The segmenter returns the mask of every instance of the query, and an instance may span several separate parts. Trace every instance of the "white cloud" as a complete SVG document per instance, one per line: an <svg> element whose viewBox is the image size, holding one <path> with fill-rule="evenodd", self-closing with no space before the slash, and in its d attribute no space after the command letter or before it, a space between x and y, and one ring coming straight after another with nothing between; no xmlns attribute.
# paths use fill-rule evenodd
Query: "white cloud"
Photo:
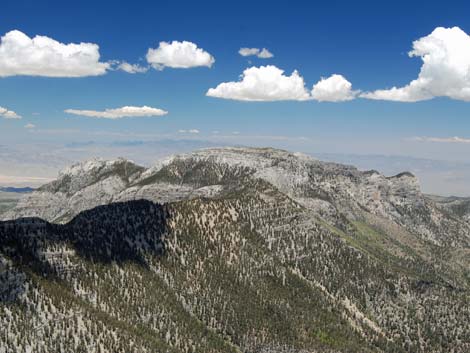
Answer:
<svg viewBox="0 0 470 353"><path fill-rule="evenodd" d="M0 77L20 75L56 77L78 77L103 75L110 67L109 63L100 62L99 45L91 43L64 44L45 36L36 36L32 38L17 30L13 30L1 37L0 48Z"/></svg>
<svg viewBox="0 0 470 353"><path fill-rule="evenodd" d="M240 48L239 53L240 55L245 57L248 56L253 56L259 54L260 50L261 49L255 48Z"/></svg>
<svg viewBox="0 0 470 353"><path fill-rule="evenodd" d="M119 62L117 69L132 74L140 73L144 73L148 71L149 67L145 67L137 64L131 64L127 62L123 61L124 62Z"/></svg>
<svg viewBox="0 0 470 353"><path fill-rule="evenodd" d="M265 48L261 49L257 48L240 48L239 53L240 55L245 57L250 56L256 56L263 59L271 58L274 56L269 50Z"/></svg>
<svg viewBox="0 0 470 353"><path fill-rule="evenodd" d="M197 129L192 129L186 130L182 129L177 131L179 132L177 133L190 134L198 134L201 132Z"/></svg>
<svg viewBox="0 0 470 353"><path fill-rule="evenodd" d="M409 52L409 57L420 57L423 62L418 78L412 81L407 85L403 87L379 90L362 94L361 97L370 99L385 100L408 102L413 102L431 99L435 97L447 97L459 100L470 101L470 36L458 27L448 28L438 27L432 33L413 42L413 50Z"/></svg>
<svg viewBox="0 0 470 353"><path fill-rule="evenodd" d="M24 128L29 129L34 129L36 126L33 124L29 123L25 125Z"/></svg>
<svg viewBox="0 0 470 353"><path fill-rule="evenodd" d="M68 109L64 112L71 114L89 117L95 118L114 119L118 119L128 117L141 117L162 116L168 114L168 112L164 110L156 108L145 106L140 107L130 106L124 106L124 107L113 109L107 109L103 111L85 110Z"/></svg>
<svg viewBox="0 0 470 353"><path fill-rule="evenodd" d="M15 112L0 106L0 117L7 119L21 119L22 117Z"/></svg>
<svg viewBox="0 0 470 353"><path fill-rule="evenodd" d="M246 68L241 76L240 81L220 83L216 88L210 88L205 95L212 97L245 101L271 101L294 100L301 101L310 99L309 92L306 90L304 80L296 70L289 76L284 75L284 71L272 65L266 66Z"/></svg>
<svg viewBox="0 0 470 353"><path fill-rule="evenodd" d="M147 62L153 67L158 70L162 70L166 67L175 68L188 68L204 66L211 67L215 61L214 57L202 49L197 47L197 45L191 42L185 41L181 42L177 41L173 41L170 43L162 41L157 49L150 48L146 56Z"/></svg>
<svg viewBox="0 0 470 353"><path fill-rule="evenodd" d="M456 136L452 137L415 137L411 139L412 141L425 142L450 143L457 143L470 144L470 139L468 138L463 138Z"/></svg>
<svg viewBox="0 0 470 353"><path fill-rule="evenodd" d="M318 101L333 102L337 102L353 100L359 92L357 91L352 91L352 84L341 75L334 74L327 78L322 78L318 83L314 85L311 94L312 94L312 98Z"/></svg>
<svg viewBox="0 0 470 353"><path fill-rule="evenodd" d="M274 57L274 56L268 49L264 48L263 48L257 56L258 58L262 58L265 59Z"/></svg>

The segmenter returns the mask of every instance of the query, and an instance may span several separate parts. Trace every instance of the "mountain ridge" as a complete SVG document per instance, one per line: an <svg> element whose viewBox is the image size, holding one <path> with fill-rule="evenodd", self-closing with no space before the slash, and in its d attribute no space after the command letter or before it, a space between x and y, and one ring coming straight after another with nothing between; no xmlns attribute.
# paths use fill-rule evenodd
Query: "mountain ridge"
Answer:
<svg viewBox="0 0 470 353"><path fill-rule="evenodd" d="M142 198L159 203L170 202L198 197L213 197L221 194L248 178L265 180L302 203L308 204L319 211L329 209L337 213L346 213L363 208L368 212L400 222L409 222L405 214L411 209L415 212L426 211L426 222L432 222L433 226L440 227L441 219L445 222L446 218L440 216L440 209L420 192L419 183L415 176L407 172L389 177L371 171L362 172L351 166L319 161L306 155L267 148L230 148L205 149L190 153L170 157L151 168L145 169L124 159L112 161L94 160L75 165L59 174L58 179L42 187L19 203L15 209L5 213L3 219L27 216L37 216L50 221L64 222L81 211L112 202L119 202ZM434 233L419 223L414 229L437 243L441 241ZM464 234L459 234L458 239L452 240L470 244L470 238Z"/></svg>
<svg viewBox="0 0 470 353"><path fill-rule="evenodd" d="M0 223L0 276L7 284L0 291L5 299L0 301L0 323L9 329L1 344L11 350L45 352L63 347L76 352L80 346L90 352L224 352L309 353L326 352L466 352L470 347L470 333L466 327L470 317L470 252L468 244L468 223L456 215L450 214L420 192L416 178L408 173L389 178L373 171L361 172L353 167L321 162L302 155L271 149L226 148L200 151L170 158L153 168L142 170L122 160L115 162L94 162L85 168L77 166L62 174L63 180L53 182L30 196L30 209L23 210L21 204L14 219ZM53 223L36 219L40 226L32 227L20 216L27 212L47 215ZM33 337L36 325L42 325L48 334L41 339L21 344L23 337ZM57 200L68 207L68 213L56 213ZM76 321L51 320L56 317L76 316ZM106 192L96 203L97 190ZM27 316L34 325L30 327L23 323Z"/></svg>

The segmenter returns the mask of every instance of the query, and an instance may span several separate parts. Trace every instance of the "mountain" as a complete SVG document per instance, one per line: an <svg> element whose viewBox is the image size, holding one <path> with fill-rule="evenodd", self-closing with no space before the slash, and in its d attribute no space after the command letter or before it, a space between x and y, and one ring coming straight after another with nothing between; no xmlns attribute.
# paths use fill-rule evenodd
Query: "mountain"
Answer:
<svg viewBox="0 0 470 353"><path fill-rule="evenodd" d="M469 195L470 191L468 181L470 178L470 163L459 161L419 158L410 156L396 155L358 154L324 153L315 153L314 157L316 157L322 160L346 164L352 164L361 170L375 169L386 175L393 175L405 170L409 171L416 175L420 180L420 185L422 190L428 193L433 193L441 195Z"/></svg>
<svg viewBox="0 0 470 353"><path fill-rule="evenodd" d="M453 196L449 197L445 197L433 195L427 195L431 200L435 201L438 207L454 216L458 218L462 218L470 222L470 197L457 197Z"/></svg>
<svg viewBox="0 0 470 353"><path fill-rule="evenodd" d="M171 157L147 169L123 159L107 161L97 159L75 165L63 171L57 179L22 199L14 209L5 213L0 228L0 325L7 328L0 337L2 351L149 352L466 352L470 350L470 307L470 225L464 217L449 212L433 199L421 193L417 179L407 172L388 178L375 171L362 172L351 166L322 162L304 155L275 149L215 148Z"/></svg>
<svg viewBox="0 0 470 353"><path fill-rule="evenodd" d="M19 193L29 193L34 191L35 189L28 187L0 187L0 192L4 192Z"/></svg>

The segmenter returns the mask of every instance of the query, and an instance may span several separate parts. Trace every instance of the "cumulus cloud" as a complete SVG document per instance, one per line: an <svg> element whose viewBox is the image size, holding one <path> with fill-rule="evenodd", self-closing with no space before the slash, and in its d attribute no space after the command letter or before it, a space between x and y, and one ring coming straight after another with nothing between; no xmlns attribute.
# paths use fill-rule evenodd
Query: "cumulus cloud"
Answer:
<svg viewBox="0 0 470 353"><path fill-rule="evenodd" d="M22 117L15 112L0 106L0 117L7 119L21 119Z"/></svg>
<svg viewBox="0 0 470 353"><path fill-rule="evenodd" d="M310 99L309 92L306 90L304 80L296 70L290 76L286 76L282 70L272 65L266 66L246 68L238 82L227 82L221 83L215 88L210 88L205 95L212 97L227 99L246 101L271 101L294 100L301 101Z"/></svg>
<svg viewBox="0 0 470 353"><path fill-rule="evenodd" d="M256 56L259 58L268 59L266 58L271 58L274 56L269 50L265 48L261 49L257 48L240 48L239 53L240 55L245 57L250 56Z"/></svg>
<svg viewBox="0 0 470 353"><path fill-rule="evenodd" d="M359 92L357 91L352 91L352 84L341 75L334 74L327 78L322 78L318 83L314 85L311 94L313 99L322 102L337 102L353 100Z"/></svg>
<svg viewBox="0 0 470 353"><path fill-rule="evenodd" d="M149 67L143 66L136 64L131 64L127 62L123 61L124 62L119 62L117 65L117 69L131 74L142 73L144 73L148 71Z"/></svg>
<svg viewBox="0 0 470 353"><path fill-rule="evenodd" d="M447 143L459 143L468 144L470 143L470 139L468 138L464 138L456 136L452 137L415 137L410 140L421 142L428 142Z"/></svg>
<svg viewBox="0 0 470 353"><path fill-rule="evenodd" d="M258 58L262 58L265 59L274 57L274 56L268 49L264 48L263 48L257 56Z"/></svg>
<svg viewBox="0 0 470 353"><path fill-rule="evenodd" d="M118 119L128 117L141 117L162 116L168 114L168 112L164 110L156 108L145 106L140 107L130 106L124 106L124 107L113 109L107 109L103 111L86 110L68 109L64 111L67 113L82 116L95 118L112 119Z"/></svg>
<svg viewBox="0 0 470 353"><path fill-rule="evenodd" d="M188 41L178 42L180 41L172 41L171 43L162 41L157 49L150 48L147 53L146 58L148 63L157 70L161 70L166 67L175 68L188 68L204 66L211 67L215 61L214 57L210 54L202 49L197 47L197 45Z"/></svg>
<svg viewBox="0 0 470 353"><path fill-rule="evenodd" d="M239 53L240 55L245 57L248 56L254 56L258 54L259 54L260 50L259 48L240 48Z"/></svg>
<svg viewBox="0 0 470 353"><path fill-rule="evenodd" d="M182 129L177 131L179 132L177 133L190 134L198 134L201 132L197 129L192 129L186 130Z"/></svg>
<svg viewBox="0 0 470 353"><path fill-rule="evenodd" d="M318 83L314 85L311 93L306 89L303 77L295 70L290 76L285 76L284 71L272 65L267 66L253 67L245 69L238 82L228 82L220 83L216 88L210 88L205 95L212 97L244 101L277 101L292 100L299 101L312 100L334 102L348 101L354 99L360 91L352 91L352 84L341 75L335 74L327 78L322 78Z"/></svg>
<svg viewBox="0 0 470 353"><path fill-rule="evenodd" d="M64 44L46 36L36 36L32 38L17 30L13 30L1 37L0 48L0 77L20 75L56 77L78 77L104 75L110 67L110 63L100 62L99 45L91 43Z"/></svg>
<svg viewBox="0 0 470 353"><path fill-rule="evenodd" d="M33 124L29 123L25 125L24 128L29 129L34 129L36 126Z"/></svg>
<svg viewBox="0 0 470 353"><path fill-rule="evenodd" d="M448 28L438 27L432 33L413 42L413 49L408 53L410 57L420 57L423 62L418 78L412 81L408 85L401 87L394 87L365 93L360 96L371 99L409 102L413 102L431 99L435 97L447 97L458 100L470 101L470 36L458 27Z"/></svg>

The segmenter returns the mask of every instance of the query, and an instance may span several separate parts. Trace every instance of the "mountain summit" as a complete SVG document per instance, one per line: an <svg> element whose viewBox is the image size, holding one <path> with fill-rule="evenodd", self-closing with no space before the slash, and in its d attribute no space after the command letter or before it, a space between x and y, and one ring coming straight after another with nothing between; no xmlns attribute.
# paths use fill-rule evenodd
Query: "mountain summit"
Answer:
<svg viewBox="0 0 470 353"><path fill-rule="evenodd" d="M470 226L468 220L421 193L416 177L406 172L388 178L375 171L360 171L351 166L322 162L302 154L267 148L213 148L167 158L148 170L124 159L105 161L96 159L75 165L61 172L57 180L45 185L26 197L13 209L2 215L4 222L0 224L0 326L8 328L0 340L6 351L171 352L466 352L470 349L469 311L470 283Z"/></svg>

